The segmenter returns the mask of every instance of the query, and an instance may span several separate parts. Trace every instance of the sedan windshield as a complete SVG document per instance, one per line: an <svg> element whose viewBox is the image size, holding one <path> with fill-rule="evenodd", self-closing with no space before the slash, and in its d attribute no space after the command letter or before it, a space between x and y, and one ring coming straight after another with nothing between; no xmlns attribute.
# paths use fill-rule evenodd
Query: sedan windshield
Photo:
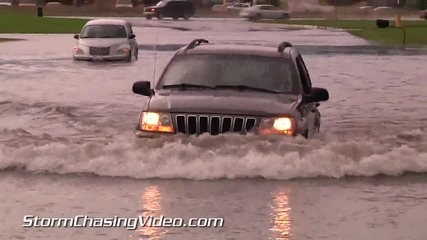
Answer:
<svg viewBox="0 0 427 240"><path fill-rule="evenodd" d="M84 28L80 36L80 38L127 38L127 36L126 31L124 27L120 25L89 25Z"/></svg>
<svg viewBox="0 0 427 240"><path fill-rule="evenodd" d="M290 60L278 57L271 57L244 55L235 55L214 54L210 55L185 55L177 56L171 63L162 77L159 84L158 89L168 89L172 87L192 87L200 89L227 89L239 91L253 91L298 94L300 87L294 66Z"/></svg>

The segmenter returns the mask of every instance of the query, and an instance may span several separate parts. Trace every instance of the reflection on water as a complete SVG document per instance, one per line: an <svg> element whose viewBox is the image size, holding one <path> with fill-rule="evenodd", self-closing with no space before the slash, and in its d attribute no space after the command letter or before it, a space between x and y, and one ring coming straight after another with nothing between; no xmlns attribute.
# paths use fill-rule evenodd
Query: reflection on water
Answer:
<svg viewBox="0 0 427 240"><path fill-rule="evenodd" d="M147 226L138 228L138 233L140 234L141 240L148 240L146 239L155 240L160 239L167 232L159 227L152 227L148 226L149 220L150 217L157 218L162 215L161 210L162 212L161 205L161 194L157 186L149 186L145 188L143 194L142 192L142 197L140 201L142 211L141 215L147 222Z"/></svg>
<svg viewBox="0 0 427 240"><path fill-rule="evenodd" d="M291 209L289 203L289 191L278 191L273 196L273 200L272 211L273 209L272 217L273 227L269 230L273 231L271 239L280 240L287 240L291 238L291 226L292 228L291 221Z"/></svg>

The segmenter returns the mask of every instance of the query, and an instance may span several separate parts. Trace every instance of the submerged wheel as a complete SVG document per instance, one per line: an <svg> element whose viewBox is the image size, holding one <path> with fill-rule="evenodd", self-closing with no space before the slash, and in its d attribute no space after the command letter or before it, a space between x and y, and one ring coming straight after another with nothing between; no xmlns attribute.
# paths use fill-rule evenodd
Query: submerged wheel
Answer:
<svg viewBox="0 0 427 240"><path fill-rule="evenodd" d="M163 16L160 12L157 16L158 21L159 20L162 20L163 18Z"/></svg>
<svg viewBox="0 0 427 240"><path fill-rule="evenodd" d="M146 17L144 17L148 20L151 20L152 18L152 16L150 15L146 15Z"/></svg>
<svg viewBox="0 0 427 240"><path fill-rule="evenodd" d="M127 62L131 62L132 60L132 52L130 51L126 60Z"/></svg>

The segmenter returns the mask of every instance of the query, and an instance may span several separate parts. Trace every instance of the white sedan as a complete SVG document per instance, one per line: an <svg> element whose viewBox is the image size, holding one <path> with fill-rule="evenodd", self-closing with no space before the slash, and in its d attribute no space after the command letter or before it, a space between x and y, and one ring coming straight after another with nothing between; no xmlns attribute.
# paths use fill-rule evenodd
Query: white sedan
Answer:
<svg viewBox="0 0 427 240"><path fill-rule="evenodd" d="M86 23L80 34L73 37L79 41L73 49L73 60L125 60L131 62L133 58L138 59L138 43L137 43L130 23L124 20L112 19L99 19L95 20L92 20Z"/></svg>
<svg viewBox="0 0 427 240"><path fill-rule="evenodd" d="M289 19L291 15L287 12L281 9L277 8L272 5L255 5L251 7L244 9L240 12L240 16L247 19L251 20L268 19Z"/></svg>

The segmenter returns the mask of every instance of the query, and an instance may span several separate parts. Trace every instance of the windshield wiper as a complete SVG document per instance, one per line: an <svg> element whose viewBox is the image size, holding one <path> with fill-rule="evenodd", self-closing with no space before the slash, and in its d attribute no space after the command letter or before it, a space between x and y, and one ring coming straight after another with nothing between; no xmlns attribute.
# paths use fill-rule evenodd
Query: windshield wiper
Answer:
<svg viewBox="0 0 427 240"><path fill-rule="evenodd" d="M162 85L163 89L174 88L179 88L183 89L190 88L198 88L209 89L213 89L213 87L204 85L193 84L187 83L180 83L182 84L178 84Z"/></svg>
<svg viewBox="0 0 427 240"><path fill-rule="evenodd" d="M244 85L217 85L213 88L218 89L233 89L242 91L245 90L249 90L261 92L276 93L280 93L280 92L267 89L263 88L252 87Z"/></svg>

